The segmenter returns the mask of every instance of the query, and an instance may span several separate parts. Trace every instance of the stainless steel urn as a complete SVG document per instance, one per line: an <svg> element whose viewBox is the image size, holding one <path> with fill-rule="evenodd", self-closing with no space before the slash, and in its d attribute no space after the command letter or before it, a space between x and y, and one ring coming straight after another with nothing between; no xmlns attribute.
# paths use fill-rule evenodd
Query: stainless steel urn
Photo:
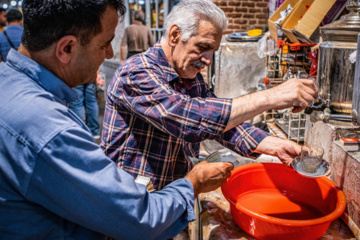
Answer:
<svg viewBox="0 0 360 240"><path fill-rule="evenodd" d="M335 22L320 28L321 35L324 41L319 46L318 77L318 81L320 96L324 99L330 98L330 107L333 112L351 114L355 68L355 64L351 63L349 58L352 53L356 51L357 45L357 37L360 32L360 0L347 0L346 7L350 13L341 17L341 19Z"/></svg>

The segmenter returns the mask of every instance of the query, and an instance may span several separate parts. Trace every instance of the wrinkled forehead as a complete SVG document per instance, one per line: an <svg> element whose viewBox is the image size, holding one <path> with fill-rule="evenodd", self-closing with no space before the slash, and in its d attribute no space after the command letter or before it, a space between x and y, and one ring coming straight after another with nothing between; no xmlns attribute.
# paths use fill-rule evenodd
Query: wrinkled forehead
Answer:
<svg viewBox="0 0 360 240"><path fill-rule="evenodd" d="M198 34L194 36L191 37L197 42L202 43L206 45L211 45L211 48L216 49L218 48L221 41L222 35L222 30L213 25L211 22L207 21L201 21L198 27Z"/></svg>

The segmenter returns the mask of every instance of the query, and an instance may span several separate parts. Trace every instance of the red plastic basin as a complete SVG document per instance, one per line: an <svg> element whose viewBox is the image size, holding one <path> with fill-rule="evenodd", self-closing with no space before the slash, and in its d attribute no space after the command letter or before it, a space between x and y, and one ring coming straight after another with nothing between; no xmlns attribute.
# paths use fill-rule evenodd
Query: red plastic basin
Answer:
<svg viewBox="0 0 360 240"><path fill-rule="evenodd" d="M325 177L317 178L308 178L296 173L293 169L289 168L282 164L274 163L253 163L237 167L234 169L230 178L221 187L224 196L229 201L232 217L239 227L249 234L259 239L288 240L293 240L302 239L306 240L317 239L324 235L332 221L338 218L344 212L346 204L346 200L342 191L329 179Z"/></svg>

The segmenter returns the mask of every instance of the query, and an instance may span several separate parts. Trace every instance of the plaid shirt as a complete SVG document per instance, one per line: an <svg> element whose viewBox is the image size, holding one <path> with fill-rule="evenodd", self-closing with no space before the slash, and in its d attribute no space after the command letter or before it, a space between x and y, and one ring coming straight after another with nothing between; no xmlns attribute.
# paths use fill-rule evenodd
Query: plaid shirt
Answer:
<svg viewBox="0 0 360 240"><path fill-rule="evenodd" d="M146 52L135 56L127 60L116 72L108 90L103 129L103 136L101 145L106 154L122 168L134 176L141 175L150 177L156 189L161 189L174 180L184 177L192 167L192 163L189 157L197 157L199 153L200 142L206 139L214 139L223 145L243 155L251 155L258 144L268 134L248 123L244 123L224 133L225 128L230 117L232 100L218 98L209 90L200 73L193 79L181 79L169 63L160 45L157 44Z"/></svg>

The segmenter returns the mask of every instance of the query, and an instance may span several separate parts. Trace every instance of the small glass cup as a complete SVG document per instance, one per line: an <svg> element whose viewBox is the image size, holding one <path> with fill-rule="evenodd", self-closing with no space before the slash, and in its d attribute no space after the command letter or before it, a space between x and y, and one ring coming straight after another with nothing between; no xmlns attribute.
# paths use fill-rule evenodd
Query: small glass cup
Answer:
<svg viewBox="0 0 360 240"><path fill-rule="evenodd" d="M305 145L301 147L300 160L301 167L304 172L310 173L314 173L317 171L323 160L323 157L324 149L317 145Z"/></svg>

